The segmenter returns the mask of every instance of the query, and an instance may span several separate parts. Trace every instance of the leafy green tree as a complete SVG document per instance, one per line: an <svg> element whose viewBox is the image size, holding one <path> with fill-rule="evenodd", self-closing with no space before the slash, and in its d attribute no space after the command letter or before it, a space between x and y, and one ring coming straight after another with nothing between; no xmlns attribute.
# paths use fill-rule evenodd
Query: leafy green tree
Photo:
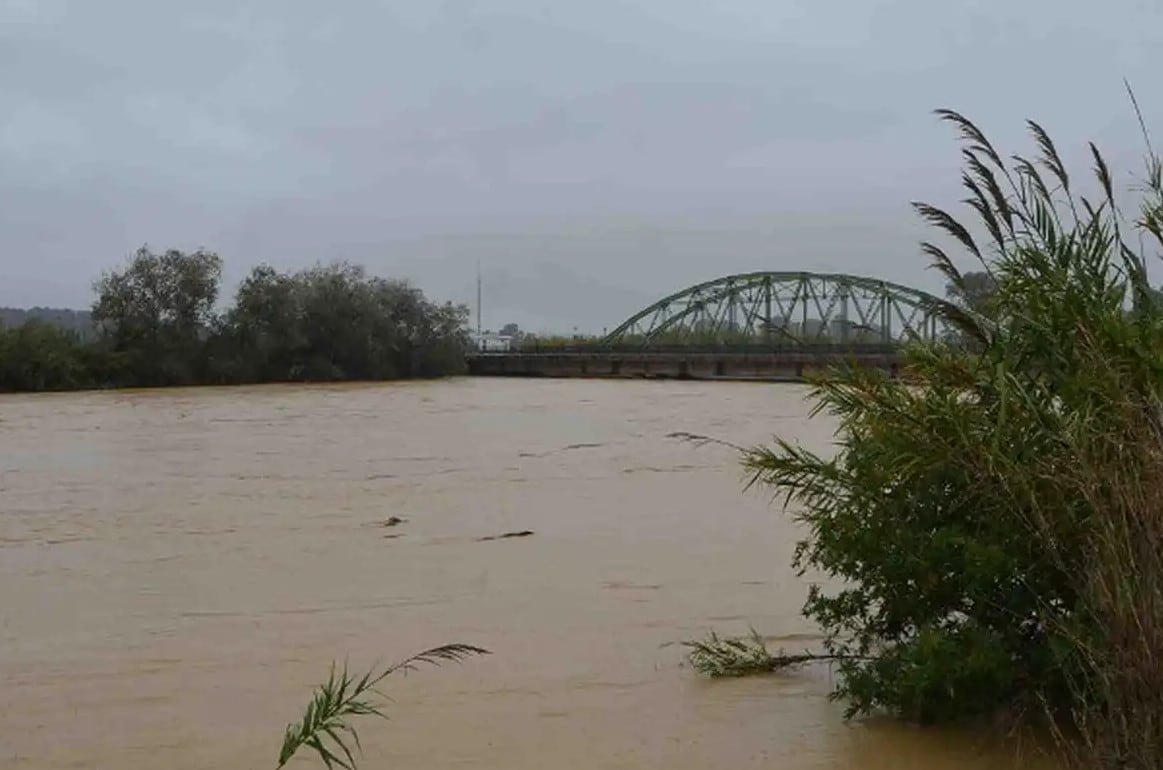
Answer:
<svg viewBox="0 0 1163 770"><path fill-rule="evenodd" d="M224 380L298 380L387 379L399 377L436 376L462 371L468 343L466 333L467 309L461 306L435 305L427 301L421 292L405 283L368 276L363 268L344 263L316 266L292 275L283 275L266 266L256 267L239 288L234 306L224 317L215 347L215 368Z"/></svg>
<svg viewBox="0 0 1163 770"><path fill-rule="evenodd" d="M992 274L986 271L969 271L962 274L959 281L946 283L946 297L964 308L968 309L990 318L993 313L993 307L997 292L997 283Z"/></svg>
<svg viewBox="0 0 1163 770"><path fill-rule="evenodd" d="M433 377L450 374L462 374L466 369L466 352L470 344L467 329L469 310L466 306L449 303L438 305L425 302L422 309L422 321L412 333L407 342L409 353L409 377Z"/></svg>
<svg viewBox="0 0 1163 770"><path fill-rule="evenodd" d="M267 265L259 265L243 280L236 293L234 306L226 313L211 345L211 366L218 378L227 381L247 382L291 379L296 354L306 345L301 330L295 281Z"/></svg>
<svg viewBox="0 0 1163 770"><path fill-rule="evenodd" d="M214 320L214 307L221 277L222 262L216 254L201 250L188 254L173 249L159 255L142 246L124 269L106 272L94 285L97 298L92 310L93 320L113 350L123 356L125 368L119 379L132 384L149 385L185 384L196 381L200 369L202 348Z"/></svg>

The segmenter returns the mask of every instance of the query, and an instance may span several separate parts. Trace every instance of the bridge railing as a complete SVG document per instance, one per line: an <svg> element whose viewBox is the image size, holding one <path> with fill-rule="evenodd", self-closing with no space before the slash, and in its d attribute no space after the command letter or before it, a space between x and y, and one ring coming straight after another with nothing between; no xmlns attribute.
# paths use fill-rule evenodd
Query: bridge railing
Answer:
<svg viewBox="0 0 1163 770"><path fill-rule="evenodd" d="M503 351L471 351L472 356L549 355L553 354L568 355L664 355L697 354L761 355L800 354L828 356L892 355L900 352L900 345L889 343L817 343L795 344L726 344L702 343L694 345L688 344L605 344L598 342L581 342L570 344L553 343L545 344L534 341L521 343Z"/></svg>

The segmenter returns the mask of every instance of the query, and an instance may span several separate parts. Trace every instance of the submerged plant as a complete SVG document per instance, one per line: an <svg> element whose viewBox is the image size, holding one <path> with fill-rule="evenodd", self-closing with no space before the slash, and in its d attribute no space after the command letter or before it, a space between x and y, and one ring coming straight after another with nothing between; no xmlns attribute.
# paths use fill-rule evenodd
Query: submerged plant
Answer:
<svg viewBox="0 0 1163 770"><path fill-rule="evenodd" d="M414 670L421 664L438 665L445 662L458 662L471 656L489 654L489 650L465 644L452 644L429 649L388 667L377 673L374 668L358 678L349 672L346 663L340 671L333 664L327 681L316 688L300 721L288 725L280 751L277 768L283 768L303 746L313 750L328 768L340 767L346 770L356 770L355 752L361 751L359 734L350 722L351 717L366 716L388 717L381 710L384 696L376 690L377 685L392 674Z"/></svg>
<svg viewBox="0 0 1163 770"><path fill-rule="evenodd" d="M682 644L689 649L688 657L695 670L713 678L735 677L780 671L812 663L835 661L846 657L841 655L809 652L786 654L781 650L774 654L769 651L765 639L752 627L748 635L740 637L721 637L712 631L706 639L699 641L687 641Z"/></svg>
<svg viewBox="0 0 1163 770"><path fill-rule="evenodd" d="M768 650L764 639L753 627L748 636L736 638L723 638L712 632L705 640L683 642L689 650L689 659L695 670L712 677L735 677L749 674L770 672L777 668L775 660Z"/></svg>

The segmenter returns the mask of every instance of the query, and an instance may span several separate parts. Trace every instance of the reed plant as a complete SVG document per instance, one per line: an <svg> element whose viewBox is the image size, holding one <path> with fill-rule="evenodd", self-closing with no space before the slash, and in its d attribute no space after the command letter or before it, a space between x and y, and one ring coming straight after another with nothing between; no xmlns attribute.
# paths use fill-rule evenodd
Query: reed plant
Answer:
<svg viewBox="0 0 1163 770"><path fill-rule="evenodd" d="M937 115L956 129L962 142L968 224L935 205L913 204L942 237L921 247L955 290L966 282L950 251L954 246L997 285L988 315L951 300L938 309L958 334L955 340L909 347L905 379L847 366L812 380L816 408L839 421L834 454L817 454L785 438L744 453L753 480L776 493L808 531L795 553L794 565L832 578L810 589L803 612L825 630L822 656L834 657L839 674L834 696L846 702L850 716L885 711L923 723L1007 714L1017 724L1047 720L1065 752L1082 768L1163 768L1163 305L1148 279L1149 264L1163 244L1163 168L1145 127L1146 166L1136 185L1121 189L1098 147L1089 145L1092 174L1072 177L1047 130L1028 122L1036 154L1005 157L971 119L949 109Z"/></svg>
<svg viewBox="0 0 1163 770"><path fill-rule="evenodd" d="M486 649L464 644L450 644L426 650L381 670L374 668L359 676L351 673L346 663L339 669L333 663L327 681L315 688L301 718L287 726L279 754L277 768L283 768L302 748L310 749L329 770L336 767L346 770L356 770L356 755L362 751L359 735L351 720L356 717L371 716L388 719L382 709L387 697L376 688L392 674L405 674L422 665L438 665L449 662L458 662L472 656L490 654Z"/></svg>

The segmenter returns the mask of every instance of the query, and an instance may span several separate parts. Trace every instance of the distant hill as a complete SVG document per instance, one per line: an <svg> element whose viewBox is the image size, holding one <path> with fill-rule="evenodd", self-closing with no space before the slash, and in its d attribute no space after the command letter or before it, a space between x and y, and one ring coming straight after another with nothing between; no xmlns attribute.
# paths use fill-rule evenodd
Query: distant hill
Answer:
<svg viewBox="0 0 1163 770"><path fill-rule="evenodd" d="M0 327L11 328L17 327L31 320L38 320L66 330L77 332L83 339L93 335L93 326L90 312L86 310L77 310L58 308L35 307L27 309L0 307Z"/></svg>

